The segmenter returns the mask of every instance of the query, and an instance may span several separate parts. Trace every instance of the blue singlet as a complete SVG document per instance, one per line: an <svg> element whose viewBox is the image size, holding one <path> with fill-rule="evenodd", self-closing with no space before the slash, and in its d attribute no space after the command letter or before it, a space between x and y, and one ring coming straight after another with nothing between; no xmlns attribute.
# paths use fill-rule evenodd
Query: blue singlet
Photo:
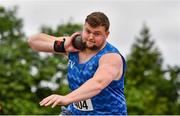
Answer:
<svg viewBox="0 0 180 116"><path fill-rule="evenodd" d="M78 52L70 53L69 52L68 75L68 80L70 88L72 91L78 88L84 83L91 78L92 78L96 71L98 67L98 63L100 58L105 54L110 53L116 53L120 55L121 55L123 62L123 73L120 80L115 80L113 81L97 95L93 97L90 99L76 103L71 104L68 106L68 110L73 114L78 115L121 115L127 115L126 102L124 94L124 74L126 65L125 61L123 57L116 48L107 42L106 46L88 61L84 63L80 64L79 63L79 59Z"/></svg>

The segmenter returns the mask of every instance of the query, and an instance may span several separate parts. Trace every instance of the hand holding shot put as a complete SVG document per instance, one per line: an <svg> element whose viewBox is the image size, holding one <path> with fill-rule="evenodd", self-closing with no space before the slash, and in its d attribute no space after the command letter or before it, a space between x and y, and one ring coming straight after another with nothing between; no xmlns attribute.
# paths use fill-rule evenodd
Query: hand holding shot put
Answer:
<svg viewBox="0 0 180 116"><path fill-rule="evenodd" d="M32 49L38 51L43 52L60 53L68 56L68 68L67 75L69 86L72 91L68 94L63 96L63 95L54 94L47 97L38 103L42 106L50 106L54 107L58 105L62 106L69 105L60 113L63 115L127 115L126 102L124 94L124 77L126 64L124 58L116 47L115 47L108 42L107 41L109 34L109 29L110 23L108 17L104 13L100 12L93 12L86 17L82 32L75 32L70 36L60 37L56 37L45 34L40 34L33 36L28 39L29 44Z"/></svg>
<svg viewBox="0 0 180 116"><path fill-rule="evenodd" d="M73 46L72 41L72 40L76 38L75 37L80 35L80 33L78 32L76 32L70 36L60 37L56 37L48 35L43 33L39 34L33 36L28 39L28 44L29 42L30 47L36 51L49 52L56 53L54 52L60 53L71 52L75 52L79 51L78 49Z"/></svg>

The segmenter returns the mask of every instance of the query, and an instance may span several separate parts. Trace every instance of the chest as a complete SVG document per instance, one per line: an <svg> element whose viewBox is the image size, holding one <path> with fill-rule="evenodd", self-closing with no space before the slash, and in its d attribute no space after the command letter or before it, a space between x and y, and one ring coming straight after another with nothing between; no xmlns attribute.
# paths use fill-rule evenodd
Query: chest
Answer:
<svg viewBox="0 0 180 116"><path fill-rule="evenodd" d="M79 64L83 64L89 61L94 55L95 54L89 54L79 53L78 56L78 62Z"/></svg>
<svg viewBox="0 0 180 116"><path fill-rule="evenodd" d="M78 62L72 59L69 59L68 68L68 77L69 81L73 81L71 82L78 84L76 85L80 85L82 84L88 80L93 77L98 67L98 61L95 58L91 59L91 60L84 63L79 64Z"/></svg>
<svg viewBox="0 0 180 116"><path fill-rule="evenodd" d="M68 67L68 73L72 75L76 76L76 78L80 78L82 79L87 78L87 79L93 76L97 69L98 65L98 61L94 60L88 61L84 63L79 64L79 63L72 60L69 60Z"/></svg>

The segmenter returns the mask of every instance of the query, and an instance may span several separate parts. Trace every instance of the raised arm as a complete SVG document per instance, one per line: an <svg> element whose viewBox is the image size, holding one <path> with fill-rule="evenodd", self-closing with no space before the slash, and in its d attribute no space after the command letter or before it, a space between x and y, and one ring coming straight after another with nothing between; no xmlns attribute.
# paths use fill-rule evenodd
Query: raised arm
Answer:
<svg viewBox="0 0 180 116"><path fill-rule="evenodd" d="M28 43L31 48L36 51L47 52L54 52L54 51L53 47L55 39L56 40L60 40L60 41L64 40L61 38L63 37L59 38L52 36L42 33L41 34L37 34L32 36L28 38Z"/></svg>
<svg viewBox="0 0 180 116"><path fill-rule="evenodd" d="M71 43L73 36L74 36L79 33L74 33L72 36L58 37L51 36L43 33L39 33L41 34L37 34L28 38L28 43L31 48L36 51L42 52L46 52L57 53L54 50L54 43L56 40L62 42L64 38L65 40L65 42L64 47L66 52L73 52L78 50L74 48Z"/></svg>

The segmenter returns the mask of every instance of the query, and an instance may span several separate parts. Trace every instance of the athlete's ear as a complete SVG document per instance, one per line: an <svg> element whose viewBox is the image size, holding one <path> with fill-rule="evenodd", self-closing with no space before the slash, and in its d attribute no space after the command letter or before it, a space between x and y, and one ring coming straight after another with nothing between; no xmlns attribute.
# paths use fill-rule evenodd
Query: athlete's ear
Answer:
<svg viewBox="0 0 180 116"><path fill-rule="evenodd" d="M105 33L105 38L107 39L109 35L109 33L111 32L107 31Z"/></svg>

